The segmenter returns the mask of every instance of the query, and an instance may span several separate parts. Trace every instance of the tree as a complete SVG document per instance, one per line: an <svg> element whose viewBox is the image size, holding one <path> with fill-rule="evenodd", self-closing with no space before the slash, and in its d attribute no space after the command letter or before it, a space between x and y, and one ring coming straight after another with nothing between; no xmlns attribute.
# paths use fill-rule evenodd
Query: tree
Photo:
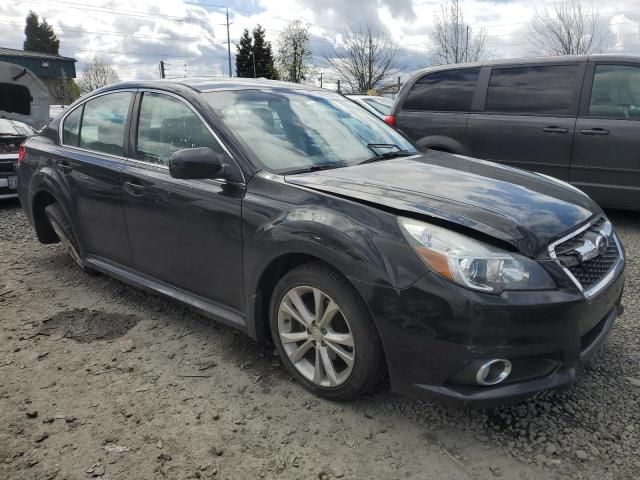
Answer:
<svg viewBox="0 0 640 480"><path fill-rule="evenodd" d="M236 45L236 55L235 59L236 67L236 76L241 77L250 78L254 78L252 54L253 49L252 40L248 29L244 29L242 36L241 36L239 44Z"/></svg>
<svg viewBox="0 0 640 480"><path fill-rule="evenodd" d="M276 61L278 72L281 78L290 82L299 83L303 80L309 78L313 71L312 56L312 50L310 44L309 24L303 24L300 20L295 20L288 25L280 34L278 42L278 51Z"/></svg>
<svg viewBox="0 0 640 480"><path fill-rule="evenodd" d="M437 64L447 64L479 61L485 55L486 32L481 28L476 34L469 25L465 23L460 0L448 0L440 6L440 12L434 16L434 28L430 35L431 39L431 52Z"/></svg>
<svg viewBox="0 0 640 480"><path fill-rule="evenodd" d="M280 78L275 67L271 43L266 41L264 28L258 25L253 30L253 54L255 59L256 71L256 76L276 80Z"/></svg>
<svg viewBox="0 0 640 480"><path fill-rule="evenodd" d="M374 29L367 24L365 27L355 31L346 32L343 36L344 42L343 51L331 58L327 57L328 62L348 84L353 93L365 93L377 86L393 74L396 69L396 60L397 48L390 38L379 29Z"/></svg>
<svg viewBox="0 0 640 480"><path fill-rule="evenodd" d="M59 49L60 43L55 34L52 27L44 19L41 23L38 16L31 10L26 18L26 23L24 31L26 37L23 46L24 51L30 51L50 54L59 55Z"/></svg>
<svg viewBox="0 0 640 480"><path fill-rule="evenodd" d="M615 45L616 39L609 27L592 4L584 9L581 0L567 0L562 2L554 3L552 7L536 12L533 22L533 31L529 38L530 43L538 50L548 55L564 55L600 53Z"/></svg>
<svg viewBox="0 0 640 480"><path fill-rule="evenodd" d="M82 94L90 92L94 90L120 81L119 77L111 65L107 64L97 57L93 57L88 60L88 65L85 71L83 72L78 81L78 86Z"/></svg>

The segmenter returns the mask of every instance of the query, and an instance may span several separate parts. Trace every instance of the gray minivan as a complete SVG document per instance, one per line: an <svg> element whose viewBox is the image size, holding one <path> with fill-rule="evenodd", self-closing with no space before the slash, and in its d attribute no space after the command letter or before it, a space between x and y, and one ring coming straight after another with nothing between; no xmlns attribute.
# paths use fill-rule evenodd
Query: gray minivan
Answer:
<svg viewBox="0 0 640 480"><path fill-rule="evenodd" d="M571 183L584 191L603 206L634 209L640 209L640 57L619 55L591 55L493 61L484 63L451 65L428 68L415 72L401 89L390 116L385 119L422 146L499 162L549 175Z"/></svg>

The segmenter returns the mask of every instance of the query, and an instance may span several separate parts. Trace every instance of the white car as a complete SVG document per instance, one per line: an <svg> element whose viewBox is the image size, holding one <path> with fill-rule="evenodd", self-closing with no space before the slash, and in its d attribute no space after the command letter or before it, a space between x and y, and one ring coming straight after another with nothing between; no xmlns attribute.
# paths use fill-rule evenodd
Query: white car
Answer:
<svg viewBox="0 0 640 480"><path fill-rule="evenodd" d="M49 94L47 89L34 73L19 65L6 62L0 62L0 90L3 94L0 98L0 199L12 198L17 197L17 172L19 157L19 147L26 138L34 133L34 128L39 128L49 121Z"/></svg>
<svg viewBox="0 0 640 480"><path fill-rule="evenodd" d="M362 95L346 95L346 97L357 103L361 106L380 118L383 119L390 114L393 103L392 99L386 97Z"/></svg>

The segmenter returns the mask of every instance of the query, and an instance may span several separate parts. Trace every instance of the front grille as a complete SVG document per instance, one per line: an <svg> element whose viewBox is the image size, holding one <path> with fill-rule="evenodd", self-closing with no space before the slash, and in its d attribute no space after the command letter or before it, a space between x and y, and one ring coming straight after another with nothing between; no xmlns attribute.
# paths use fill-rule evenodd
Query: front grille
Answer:
<svg viewBox="0 0 640 480"><path fill-rule="evenodd" d="M617 242L612 232L608 238L608 246L604 254L595 257L587 260L581 260L579 255L575 250L583 245L586 239L593 238L594 233L601 234L607 221L605 218L601 218L586 229L559 244L554 247L554 252L558 260L571 274L579 284L583 290L588 291L594 287L610 272L614 269L621 257L621 253Z"/></svg>
<svg viewBox="0 0 640 480"><path fill-rule="evenodd" d="M572 267L568 267L569 270L586 291L595 285L615 266L619 259L620 255L616 243L612 240L604 255L601 255Z"/></svg>

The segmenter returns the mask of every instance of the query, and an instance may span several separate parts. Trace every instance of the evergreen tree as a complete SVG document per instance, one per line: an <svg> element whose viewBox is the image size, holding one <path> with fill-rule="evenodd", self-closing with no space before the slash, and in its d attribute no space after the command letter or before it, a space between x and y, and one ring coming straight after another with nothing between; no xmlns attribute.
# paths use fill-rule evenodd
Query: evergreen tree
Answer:
<svg viewBox="0 0 640 480"><path fill-rule="evenodd" d="M245 29L240 39L240 43L236 45L236 55L235 59L236 65L236 76L239 77L254 78L252 51L252 39L247 28Z"/></svg>
<svg viewBox="0 0 640 480"><path fill-rule="evenodd" d="M257 77L263 77L269 79L280 79L274 65L274 59L272 53L271 43L265 40L265 30L258 24L253 30L253 52L255 59L255 68Z"/></svg>
<svg viewBox="0 0 640 480"><path fill-rule="evenodd" d="M40 22L38 15L31 11L26 18L25 33L26 38L23 45L24 51L30 51L50 54L59 55L59 47L60 43L55 34L52 27L44 20Z"/></svg>

